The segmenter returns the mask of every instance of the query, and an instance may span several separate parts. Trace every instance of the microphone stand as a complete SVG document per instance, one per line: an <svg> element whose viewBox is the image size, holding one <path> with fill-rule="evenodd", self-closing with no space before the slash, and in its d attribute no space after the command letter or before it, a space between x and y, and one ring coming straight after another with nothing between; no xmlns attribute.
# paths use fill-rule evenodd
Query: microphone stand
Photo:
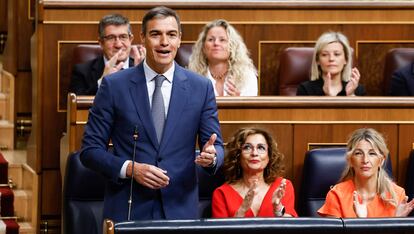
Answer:
<svg viewBox="0 0 414 234"><path fill-rule="evenodd" d="M138 136L138 130L136 125L135 128L133 136L134 144L133 151L132 164L132 168L130 184L130 191L128 203L128 221L131 221L130 216L131 216L132 202L133 185L134 177L134 167L136 152L136 147Z"/></svg>

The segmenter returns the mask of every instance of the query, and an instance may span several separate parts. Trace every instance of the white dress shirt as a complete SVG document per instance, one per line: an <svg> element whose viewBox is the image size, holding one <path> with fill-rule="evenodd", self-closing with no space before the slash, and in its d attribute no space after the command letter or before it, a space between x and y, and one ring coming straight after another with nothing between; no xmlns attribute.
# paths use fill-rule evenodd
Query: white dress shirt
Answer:
<svg viewBox="0 0 414 234"><path fill-rule="evenodd" d="M159 74L149 67L145 59L143 65L146 81L147 87L150 106L151 109L152 107L152 97L155 90L155 80L154 78L158 75L163 75L165 76L167 80L162 83L161 89L163 97L165 109L165 115L167 119L167 115L171 96L172 84L174 75L175 67L175 63L164 73L163 74ZM126 173L127 167L130 162L132 162L132 160L126 160L123 165L120 172L119 177L122 178L126 178Z"/></svg>

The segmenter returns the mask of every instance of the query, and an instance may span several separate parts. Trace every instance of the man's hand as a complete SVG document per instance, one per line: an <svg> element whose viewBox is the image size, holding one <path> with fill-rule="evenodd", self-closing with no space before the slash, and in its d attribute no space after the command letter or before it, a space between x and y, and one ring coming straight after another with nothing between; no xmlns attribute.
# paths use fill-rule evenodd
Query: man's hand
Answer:
<svg viewBox="0 0 414 234"><path fill-rule="evenodd" d="M143 61L146 55L146 50L144 46L140 45L135 45L131 47L131 48L133 52L132 55L133 53L134 62L134 66L138 65L141 61Z"/></svg>
<svg viewBox="0 0 414 234"><path fill-rule="evenodd" d="M153 189L159 189L165 187L169 184L169 177L165 174L168 172L152 165L147 164L143 163L136 163L135 161L134 166L134 180L140 184L146 187ZM131 177L132 171L132 163L131 161L128 165L126 173L127 177Z"/></svg>
<svg viewBox="0 0 414 234"><path fill-rule="evenodd" d="M102 73L101 79L106 76L113 73L118 71L122 69L124 65L124 62L121 62L117 64L118 58L119 56L122 52L122 50L119 50L105 65L103 75Z"/></svg>
<svg viewBox="0 0 414 234"><path fill-rule="evenodd" d="M203 167L208 167L212 166L216 157L216 150L214 144L215 141L217 137L216 133L212 134L210 138L206 143L203 148L201 154L196 157L195 162L197 164Z"/></svg>

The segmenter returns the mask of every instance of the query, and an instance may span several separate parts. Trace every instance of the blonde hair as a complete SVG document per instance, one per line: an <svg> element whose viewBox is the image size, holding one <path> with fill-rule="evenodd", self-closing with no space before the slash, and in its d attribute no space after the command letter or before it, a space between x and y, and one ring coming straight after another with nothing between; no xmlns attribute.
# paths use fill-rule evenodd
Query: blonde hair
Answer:
<svg viewBox="0 0 414 234"><path fill-rule="evenodd" d="M379 151L383 159L383 165L389 155L389 151L383 137L380 133L375 130L371 128L362 128L354 131L349 138L347 145L347 151L346 156L348 160L351 156L352 156L358 143L364 140L370 143L372 147ZM382 164L379 168L377 178L377 189L376 193L379 194L382 200L396 207L398 203L396 194L393 188L393 183L386 171L382 168ZM344 181L355 178L355 173L349 162L349 159L348 162L342 174L341 181Z"/></svg>
<svg viewBox="0 0 414 234"><path fill-rule="evenodd" d="M188 68L204 76L206 76L208 72L208 61L206 56L203 51L203 50L207 35L210 29L214 27L220 27L224 28L229 39L229 48L228 71L228 75L232 76L238 89L243 89L246 84L246 77L249 77L252 72L257 78L257 71L250 57L250 54L242 38L235 28L229 24L225 19L217 19L205 25L201 33L200 33L197 41L193 47L191 57L190 55Z"/></svg>
<svg viewBox="0 0 414 234"><path fill-rule="evenodd" d="M343 47L344 52L346 61L347 62L343 68L341 76L342 81L348 82L350 80L352 67L352 51L347 38L345 35L339 32L324 32L318 39L315 46L312 60L311 71L311 80L319 80L322 76L322 71L319 65L318 66L319 57L321 50L327 45L336 42L340 43Z"/></svg>

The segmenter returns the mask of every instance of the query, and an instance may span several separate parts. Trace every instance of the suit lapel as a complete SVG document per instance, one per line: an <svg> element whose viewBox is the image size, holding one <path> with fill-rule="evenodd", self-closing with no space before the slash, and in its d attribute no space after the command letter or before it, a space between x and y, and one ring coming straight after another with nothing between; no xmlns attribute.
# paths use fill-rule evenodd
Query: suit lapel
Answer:
<svg viewBox="0 0 414 234"><path fill-rule="evenodd" d="M130 94L134 103L139 117L149 137L155 148L158 148L158 141L156 135L155 129L152 123L151 113L149 104L148 93L143 65L142 62L139 66L132 68L135 70L134 74L131 78Z"/></svg>
<svg viewBox="0 0 414 234"><path fill-rule="evenodd" d="M189 95L188 91L187 76L183 69L176 62L175 69L170 100L169 108L167 116L166 123L164 127L163 136L161 143L161 147L165 147L167 145L163 142L168 142L170 137L173 135L176 123L180 119L183 112L184 107L186 106Z"/></svg>
<svg viewBox="0 0 414 234"><path fill-rule="evenodd" d="M129 59L129 68L134 67L134 60L131 56Z"/></svg>
<svg viewBox="0 0 414 234"><path fill-rule="evenodd" d="M414 78L414 62L412 62L411 67L411 72Z"/></svg>
<svg viewBox="0 0 414 234"><path fill-rule="evenodd" d="M101 57L97 58L93 64L92 66L92 70L93 80L90 81L94 83L93 84L97 85L97 83L98 79L102 76L104 69L104 60L102 55Z"/></svg>

